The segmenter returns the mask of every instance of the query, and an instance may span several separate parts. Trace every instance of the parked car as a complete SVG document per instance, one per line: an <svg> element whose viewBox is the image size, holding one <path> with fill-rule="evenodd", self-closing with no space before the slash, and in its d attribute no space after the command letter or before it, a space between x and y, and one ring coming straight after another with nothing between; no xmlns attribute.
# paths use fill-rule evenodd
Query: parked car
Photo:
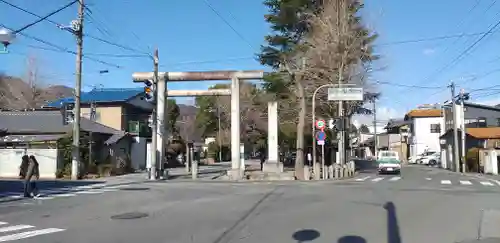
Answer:
<svg viewBox="0 0 500 243"><path fill-rule="evenodd" d="M440 160L441 154L437 152L432 152L434 153L426 155L420 159L420 163L426 165L435 166L439 164L440 164Z"/></svg>
<svg viewBox="0 0 500 243"><path fill-rule="evenodd" d="M421 164L421 160L422 158L431 154L435 153L437 152L431 151L426 151L421 154L414 156L410 157L409 159L409 163L412 164Z"/></svg>

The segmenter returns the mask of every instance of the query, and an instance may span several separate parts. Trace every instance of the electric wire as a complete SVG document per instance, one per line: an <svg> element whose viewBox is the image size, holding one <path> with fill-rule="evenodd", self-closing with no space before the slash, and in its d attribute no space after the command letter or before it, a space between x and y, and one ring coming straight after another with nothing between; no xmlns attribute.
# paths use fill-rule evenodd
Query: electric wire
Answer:
<svg viewBox="0 0 500 243"><path fill-rule="evenodd" d="M73 34L73 30L69 29L62 25L45 17L39 15L28 10L8 2L4 0L0 0L0 2L2 2L8 5L21 11L41 19L37 22L46 21L55 25L59 28L67 31ZM84 36L116 47L129 51L142 54L145 56L151 57L151 54L136 49L131 47L109 41L102 38L85 33ZM78 1L73 1L76 2Z"/></svg>
<svg viewBox="0 0 500 243"><path fill-rule="evenodd" d="M41 43L54 48L60 51L60 52L64 52L70 54L76 55L76 52L52 43L34 36L32 36L21 32L17 34ZM113 67L118 68L122 68L122 66L108 62L107 62L94 58L83 55L81 56L84 57L89 60L102 64ZM7 29L12 29L4 25L0 24L0 26Z"/></svg>

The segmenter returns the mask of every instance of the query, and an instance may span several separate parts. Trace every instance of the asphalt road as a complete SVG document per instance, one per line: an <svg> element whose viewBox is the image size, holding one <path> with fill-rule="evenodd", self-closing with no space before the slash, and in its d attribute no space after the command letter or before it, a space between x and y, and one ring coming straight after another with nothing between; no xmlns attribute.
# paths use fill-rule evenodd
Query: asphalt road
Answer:
<svg viewBox="0 0 500 243"><path fill-rule="evenodd" d="M119 188L113 191L51 200L32 200L17 202L0 203L0 242L13 241L35 243L52 243L61 242L84 243L92 242L109 243L201 242L206 243L236 242L279 243L297 242L384 243L413 243L432 242L447 243L472 241L478 237L500 237L500 185L489 186L481 184L482 180L426 167L406 167L398 180L392 179L399 176L364 173L351 180L336 182L257 182L253 183L201 182L172 182L148 183ZM471 181L471 185L460 184L460 181ZM450 180L450 184L440 182Z"/></svg>

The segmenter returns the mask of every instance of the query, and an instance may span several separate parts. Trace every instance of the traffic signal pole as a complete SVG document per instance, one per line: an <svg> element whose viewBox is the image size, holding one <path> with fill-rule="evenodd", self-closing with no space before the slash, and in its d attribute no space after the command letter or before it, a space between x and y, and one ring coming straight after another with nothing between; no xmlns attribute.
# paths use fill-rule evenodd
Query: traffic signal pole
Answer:
<svg viewBox="0 0 500 243"><path fill-rule="evenodd" d="M150 156L150 160L148 166L149 180L156 180L157 170L156 172L158 155L157 150L157 125L158 127L157 120L157 108L153 107L151 118L151 125L150 125L152 133L151 135ZM154 69L153 82L152 86L156 85L158 69L158 53L157 48L154 53L153 59ZM153 88L153 97L157 98L157 92L158 94L157 88Z"/></svg>
<svg viewBox="0 0 500 243"><path fill-rule="evenodd" d="M167 104L166 95L167 91L166 80L163 78L160 79L158 75L158 64L159 60L158 49L155 49L154 56L154 81L156 84L155 93L156 101L156 108L157 120L155 136L156 136L156 167L159 171L158 175L161 179L164 174L164 167L166 156L165 154L166 150L166 145L168 141L167 131L165 121L169 119L166 118L167 112ZM159 179L158 177L155 179Z"/></svg>

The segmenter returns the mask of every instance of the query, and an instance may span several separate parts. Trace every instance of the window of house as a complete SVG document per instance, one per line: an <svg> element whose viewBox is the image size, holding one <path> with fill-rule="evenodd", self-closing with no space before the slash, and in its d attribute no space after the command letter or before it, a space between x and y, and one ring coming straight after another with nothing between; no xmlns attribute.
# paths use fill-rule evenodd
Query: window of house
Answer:
<svg viewBox="0 0 500 243"><path fill-rule="evenodd" d="M500 128L500 118L497 118L497 126L499 126Z"/></svg>
<svg viewBox="0 0 500 243"><path fill-rule="evenodd" d="M430 129L432 134L433 133L440 133L441 131L441 129L440 124L431 124Z"/></svg>

